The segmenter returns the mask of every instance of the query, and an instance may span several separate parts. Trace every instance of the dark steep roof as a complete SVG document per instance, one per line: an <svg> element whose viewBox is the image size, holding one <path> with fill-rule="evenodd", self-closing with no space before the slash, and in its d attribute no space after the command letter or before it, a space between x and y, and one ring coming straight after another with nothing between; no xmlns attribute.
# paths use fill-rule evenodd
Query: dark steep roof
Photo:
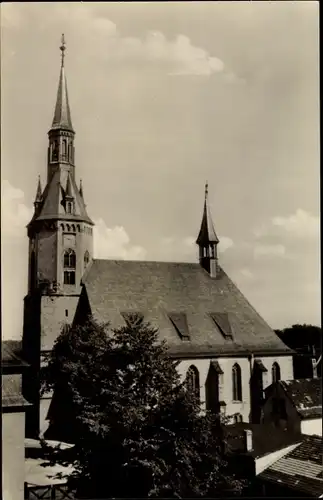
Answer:
<svg viewBox="0 0 323 500"><path fill-rule="evenodd" d="M322 416L322 402L321 379L316 378L314 379L303 379L283 381L278 382L294 404L298 412L303 418L318 417Z"/></svg>
<svg viewBox="0 0 323 500"><path fill-rule="evenodd" d="M323 479L322 475L323 471L322 440L321 436L306 436L302 442L297 447L275 462L262 472L258 477L258 479L285 486L296 492L299 492L307 496L311 496L318 497L323 494Z"/></svg>
<svg viewBox="0 0 323 500"><path fill-rule="evenodd" d="M213 278L197 263L181 263L111 260L94 260L83 277L83 282L93 316L98 322L109 322L113 329L123 325L122 311L139 311L144 315L144 319L159 329L160 339L166 340L172 354L180 357L236 354L249 352L268 354L274 353L291 354L292 352L280 339L249 303L243 295L220 267L217 278ZM175 313L185 314L190 340L183 341L168 317ZM227 313L233 338L225 338L209 314Z"/></svg>

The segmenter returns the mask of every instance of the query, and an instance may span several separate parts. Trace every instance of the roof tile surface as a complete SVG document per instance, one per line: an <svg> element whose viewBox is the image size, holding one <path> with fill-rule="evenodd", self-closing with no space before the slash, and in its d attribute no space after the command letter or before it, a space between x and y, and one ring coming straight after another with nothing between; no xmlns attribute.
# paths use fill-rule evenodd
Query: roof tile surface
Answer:
<svg viewBox="0 0 323 500"><path fill-rule="evenodd" d="M94 260L84 276L83 281L93 317L100 322L109 322L112 328L119 328L123 323L121 311L141 311L145 319L158 329L161 340L166 340L170 348L170 352L178 356L184 355L231 354L250 352L267 354L274 353L285 353L290 355L292 351L288 348L250 304L224 271L220 268L217 278L213 278L197 263L184 263L108 260ZM185 313L191 341L183 342L169 318L169 312ZM230 315L230 326L234 333L233 340L224 338L209 314L218 313Z"/></svg>

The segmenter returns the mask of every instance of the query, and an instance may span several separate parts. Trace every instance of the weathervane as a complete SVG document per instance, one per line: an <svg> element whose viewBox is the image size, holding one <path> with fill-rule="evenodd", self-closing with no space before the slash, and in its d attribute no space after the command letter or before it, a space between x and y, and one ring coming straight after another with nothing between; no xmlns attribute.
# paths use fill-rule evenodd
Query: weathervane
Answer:
<svg viewBox="0 0 323 500"><path fill-rule="evenodd" d="M62 62L62 66L64 66L64 61L66 46L64 34L62 34L61 39L61 46L60 46Z"/></svg>

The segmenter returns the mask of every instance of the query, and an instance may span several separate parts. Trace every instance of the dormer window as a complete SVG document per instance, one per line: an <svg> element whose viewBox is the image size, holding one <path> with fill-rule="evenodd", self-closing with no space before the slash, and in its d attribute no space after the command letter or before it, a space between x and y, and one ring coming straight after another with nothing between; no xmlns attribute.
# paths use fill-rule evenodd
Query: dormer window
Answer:
<svg viewBox="0 0 323 500"><path fill-rule="evenodd" d="M168 315L170 320L178 334L182 341L183 340L189 341L190 339L190 335L186 314L184 313L177 313L173 312Z"/></svg>
<svg viewBox="0 0 323 500"><path fill-rule="evenodd" d="M228 340L233 340L233 335L232 328L230 323L230 319L228 313L223 313L217 312L215 313L210 313L210 316L219 330L223 337Z"/></svg>
<svg viewBox="0 0 323 500"><path fill-rule="evenodd" d="M66 207L66 211L68 214L72 214L72 202L67 202Z"/></svg>

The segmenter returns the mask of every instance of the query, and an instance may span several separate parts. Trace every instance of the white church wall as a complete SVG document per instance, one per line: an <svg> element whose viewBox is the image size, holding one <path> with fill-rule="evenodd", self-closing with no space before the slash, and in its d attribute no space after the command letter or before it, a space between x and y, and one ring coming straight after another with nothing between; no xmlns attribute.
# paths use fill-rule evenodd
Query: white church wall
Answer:
<svg viewBox="0 0 323 500"><path fill-rule="evenodd" d="M226 415L231 415L238 413L242 415L244 421L249 422L250 406L250 390L249 386L250 374L250 366L248 358L237 357L223 358L222 357L217 359L213 358L208 358L200 359L192 358L181 361L178 367L179 372L182 378L185 378L188 369L192 364L198 369L200 380L200 394L204 409L205 407L205 385L211 361L217 360L223 372L223 384L220 385L219 390L219 400L226 402ZM242 393L242 401L233 401L232 367L235 363L239 364L241 371Z"/></svg>

